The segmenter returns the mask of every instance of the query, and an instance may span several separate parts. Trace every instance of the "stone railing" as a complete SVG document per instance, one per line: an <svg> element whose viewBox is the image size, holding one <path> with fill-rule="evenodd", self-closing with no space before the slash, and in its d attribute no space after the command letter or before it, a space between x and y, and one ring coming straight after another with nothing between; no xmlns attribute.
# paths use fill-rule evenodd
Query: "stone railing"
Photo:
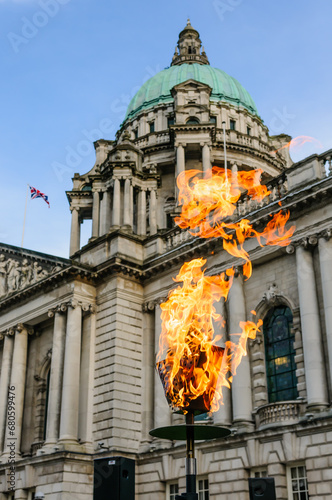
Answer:
<svg viewBox="0 0 332 500"><path fill-rule="evenodd" d="M44 441L38 441L40 442L36 442L32 443L31 448L31 454L32 456L36 455L37 451L43 447L44 443Z"/></svg>
<svg viewBox="0 0 332 500"><path fill-rule="evenodd" d="M181 229L177 227L165 235L166 239L166 250L169 250L189 241L195 238L192 236L189 232L185 230L181 230Z"/></svg>
<svg viewBox="0 0 332 500"><path fill-rule="evenodd" d="M321 155L319 155L319 160L321 163L322 169L326 176L331 176L332 174L332 148Z"/></svg>
<svg viewBox="0 0 332 500"><path fill-rule="evenodd" d="M139 138L139 139L135 140L135 144L138 148L142 148L157 144L161 144L168 143L170 140L170 135L168 129L167 131L153 132L155 133L148 134Z"/></svg>
<svg viewBox="0 0 332 500"><path fill-rule="evenodd" d="M273 179L265 184L270 192L271 193L261 201L256 201L245 195L241 197L237 203L237 207L235 213L234 211L234 216L238 216L241 217L255 210L257 210L269 204L279 200L288 192L287 179L286 175L285 173Z"/></svg>
<svg viewBox="0 0 332 500"><path fill-rule="evenodd" d="M232 217L232 221L242 217L269 204L279 200L287 193L287 179L285 173L283 174L271 180L266 186L271 193L260 202L256 201L245 195L241 197L237 203L236 208ZM169 250L178 246L195 238L186 230L182 230L177 226L165 234L166 245L166 249Z"/></svg>
<svg viewBox="0 0 332 500"><path fill-rule="evenodd" d="M227 140L231 143L250 147L260 151L264 153L270 153L272 159L274 156L272 153L273 149L271 145L265 142L257 137L253 136L249 136L238 131L232 131L234 130L228 132L228 138ZM216 137L217 141L223 141L223 131L219 128L216 133Z"/></svg>
<svg viewBox="0 0 332 500"><path fill-rule="evenodd" d="M302 401L293 400L295 401L290 401L266 404L267 405L262 406L255 410L256 427L259 428L263 426L277 424L290 425L298 422L301 412Z"/></svg>

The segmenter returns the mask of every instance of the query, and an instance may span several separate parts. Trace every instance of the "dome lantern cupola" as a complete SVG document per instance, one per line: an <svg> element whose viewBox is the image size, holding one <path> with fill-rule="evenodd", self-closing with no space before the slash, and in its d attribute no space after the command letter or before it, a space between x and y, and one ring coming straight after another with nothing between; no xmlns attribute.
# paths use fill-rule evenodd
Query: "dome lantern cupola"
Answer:
<svg viewBox="0 0 332 500"><path fill-rule="evenodd" d="M209 65L209 61L204 51L204 47L201 52L202 43L199 37L199 33L191 26L190 19L188 19L186 27L180 32L179 37L178 43L173 56L171 66L184 64L185 63L190 64L197 63L195 64Z"/></svg>

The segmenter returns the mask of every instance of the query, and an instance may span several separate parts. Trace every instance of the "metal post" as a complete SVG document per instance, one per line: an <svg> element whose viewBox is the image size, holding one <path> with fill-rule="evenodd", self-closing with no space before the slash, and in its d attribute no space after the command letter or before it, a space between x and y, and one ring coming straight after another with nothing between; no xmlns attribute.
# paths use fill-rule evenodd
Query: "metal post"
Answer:
<svg viewBox="0 0 332 500"><path fill-rule="evenodd" d="M195 457L194 432L194 416L193 412L188 412L186 415L186 444L187 442L186 451L186 493L176 497L177 499L186 500L198 500L198 496L196 492L196 461Z"/></svg>

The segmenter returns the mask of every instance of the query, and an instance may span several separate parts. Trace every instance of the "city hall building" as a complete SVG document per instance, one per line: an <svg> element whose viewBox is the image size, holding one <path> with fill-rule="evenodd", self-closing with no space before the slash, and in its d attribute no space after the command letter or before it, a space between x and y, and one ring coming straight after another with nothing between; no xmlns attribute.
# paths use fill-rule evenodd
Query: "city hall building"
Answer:
<svg viewBox="0 0 332 500"><path fill-rule="evenodd" d="M101 139L95 142L96 161L88 173L76 173L67 195L72 218L69 259L65 259L1 243L0 248L0 499L32 500L36 492L44 494L46 500L92 500L98 489L103 489L108 473L94 466L100 458L136 465L127 482L135 481L135 500L171 500L185 491L185 443L151 438L150 429L173 425L184 419L169 409L155 366L161 328L160 305L165 301L182 264L197 257L205 257L207 274L217 275L232 267L237 270L227 302L219 301L215 307L226 319L226 324L215 326L224 339L237 330L240 321L253 319L252 310L264 321L256 339L248 341L248 355L243 358L230 389L223 390L224 404L217 412L200 419L199 424L229 427L232 433L226 438L199 442L196 446L199 500L249 500L248 477L273 476L278 500L328 500L332 498L332 188L332 150L293 163L285 146L292 139L285 134L270 136L250 95L237 80L210 65L197 31L188 23L181 33L170 66L146 81L131 101L115 140ZM245 281L240 271L244 262L226 253L219 239L200 239L175 225L174 218L178 213L176 175L191 168L205 172L213 166L225 167L223 121L226 125L227 163L230 172L259 169L271 194L260 203L242 195L237 204L235 218L247 218L258 228L282 207L290 211L289 225L297 226L288 246L261 246L252 239L245 246L253 263L253 276ZM81 247L80 228L83 220L92 220L91 238ZM128 493L109 491L103 498L132 499Z"/></svg>

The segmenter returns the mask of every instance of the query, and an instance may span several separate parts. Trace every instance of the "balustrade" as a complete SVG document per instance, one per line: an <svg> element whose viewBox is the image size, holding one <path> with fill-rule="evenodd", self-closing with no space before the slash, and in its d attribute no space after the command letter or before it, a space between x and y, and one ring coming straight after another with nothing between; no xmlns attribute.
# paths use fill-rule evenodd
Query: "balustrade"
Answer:
<svg viewBox="0 0 332 500"><path fill-rule="evenodd" d="M287 424L287 423L292 424L297 423L301 414L301 405L304 404L300 401L294 400L296 401L292 401L273 403L267 404L255 410L256 422L256 427L258 428L264 425L268 425L280 423Z"/></svg>

